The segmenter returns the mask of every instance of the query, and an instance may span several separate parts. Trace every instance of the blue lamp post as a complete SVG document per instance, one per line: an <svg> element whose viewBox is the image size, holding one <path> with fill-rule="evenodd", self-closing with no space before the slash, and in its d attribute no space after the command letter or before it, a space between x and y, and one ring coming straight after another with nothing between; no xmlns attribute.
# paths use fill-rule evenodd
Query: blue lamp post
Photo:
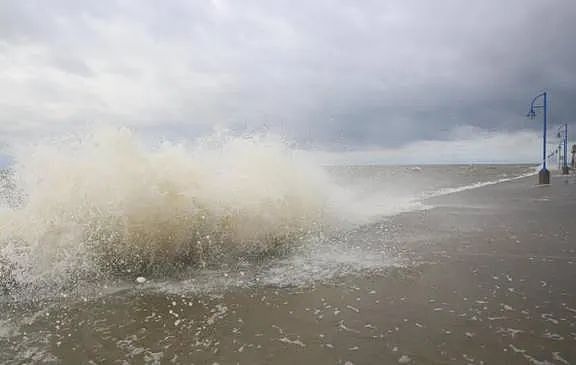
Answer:
<svg viewBox="0 0 576 365"><path fill-rule="evenodd" d="M563 143L564 150L563 157L562 174L564 175L568 175L570 170L567 159L568 148L567 143L568 145L568 130L567 123L564 124Z"/></svg>
<svg viewBox="0 0 576 365"><path fill-rule="evenodd" d="M557 152L558 156L557 160L559 169L562 169L563 158L564 148L563 149L564 143L564 139L563 135L564 131L564 125L562 125L558 127L557 132L558 143Z"/></svg>
<svg viewBox="0 0 576 365"><path fill-rule="evenodd" d="M539 184L550 184L550 173L546 166L546 161L547 157L546 153L547 125L547 93L543 92L535 97L532 101L530 105L530 110L527 116L534 120L536 114L535 109L543 109L543 159L542 168L539 172L538 177ZM536 106L535 103L539 98L543 98L542 104Z"/></svg>

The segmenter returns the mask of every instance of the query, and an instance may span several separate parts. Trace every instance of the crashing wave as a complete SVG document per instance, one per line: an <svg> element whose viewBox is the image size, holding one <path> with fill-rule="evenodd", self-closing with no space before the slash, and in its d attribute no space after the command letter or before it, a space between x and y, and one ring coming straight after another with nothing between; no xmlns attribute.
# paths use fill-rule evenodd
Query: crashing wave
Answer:
<svg viewBox="0 0 576 365"><path fill-rule="evenodd" d="M247 137L217 137L206 139L193 146L165 143L155 148L149 148L128 129L105 129L71 140L36 145L19 152L11 175L10 204L0 211L0 274L4 281L24 285L39 285L70 280L84 275L133 274L154 270L171 270L182 266L203 265L222 256L251 252L262 252L297 242L306 236L324 229L336 216L329 203L332 187L322 169L301 158L282 141L269 136Z"/></svg>

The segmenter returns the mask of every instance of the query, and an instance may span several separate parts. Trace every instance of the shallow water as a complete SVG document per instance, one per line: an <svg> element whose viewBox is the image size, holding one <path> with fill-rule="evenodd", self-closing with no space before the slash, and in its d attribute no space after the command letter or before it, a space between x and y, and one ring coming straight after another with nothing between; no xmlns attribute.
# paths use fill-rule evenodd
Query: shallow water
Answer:
<svg viewBox="0 0 576 365"><path fill-rule="evenodd" d="M524 175L534 171L531 166L407 166L389 167L373 166L369 167L333 167L326 169L332 183L357 198L349 214L362 207L371 210L367 220L304 236L287 246L264 253L247 253L224 256L203 266L193 265L167 275L160 272L149 273L144 284L135 283L135 278L144 274L137 271L108 276L78 276L67 286L34 287L34 292L14 285L1 298L0 340L1 360L7 363L165 363L237 363L267 363L258 354L264 347L267 352L305 349L313 345L320 349L315 359L319 362L345 362L343 357L332 358L324 353L335 346L354 352L362 333L372 333L367 337L376 339L386 335L371 329L371 323L342 322L342 312L355 316L358 309L350 295L354 290L349 287L342 292L347 299L340 303L334 288L349 284L353 277L408 276L418 265L403 255L403 244L397 237L407 237L403 227L392 224L388 218L399 212L426 208L420 202L424 198ZM312 322L330 318L334 331L354 335L345 343L332 344L328 333L315 333L316 327L301 323L298 331L275 324L274 309L285 307L297 317L309 316ZM272 309L256 317L249 311L255 302ZM357 298L369 297L369 292Z"/></svg>
<svg viewBox="0 0 576 365"><path fill-rule="evenodd" d="M240 225L250 225L248 232L240 241L256 240L263 250L251 246L223 251L220 246L204 260L161 259L153 270L125 264L120 272L101 270L101 259L118 259L113 256L96 256L100 261L95 267L90 246L83 246L73 253L76 235L54 235L47 241L24 244L17 240L4 241L2 264L4 294L0 295L0 361L7 363L211 363L234 363L241 357L243 363L268 363L253 352L258 349L286 351L286 345L297 352L311 345L310 338L326 352L335 344L300 317L310 316L310 322L329 318L334 329L362 337L364 332L377 339L385 335L372 330L369 323L344 323L339 313L357 314L358 309L351 298L339 304L337 287L349 286L354 277L409 276L418 265L405 255L402 239L419 231L406 232L404 227L393 224L389 218L401 212L426 208L422 201L426 198L506 180L533 173L533 166L473 166L397 166L331 167L306 173L306 182L296 163L293 168L299 190L281 189L266 193L292 196L292 215L275 213L277 208L266 205L255 210L248 205L240 214ZM74 216L99 209L107 214L126 212L132 217L140 209L147 209L139 223L154 221L155 209L171 211L161 235L145 226L146 239L171 240L170 228L183 236L206 226L192 226L185 216L186 208L179 205L168 207L147 190L135 196L127 195L130 190L104 190L78 172L75 185L62 185L70 189L97 189L98 203L88 209L64 197L61 205L57 195L67 193L61 185L48 200L33 196L43 191L42 185L34 185L35 191L15 197L18 186L8 184L3 191L5 215L21 225L30 219L31 230L44 229L36 239L68 219L84 225L87 221ZM320 224L321 228L301 224L300 219L314 219L301 214L316 214L314 206L303 206L298 202L305 199L319 187L335 218ZM273 308L287 307L298 318L299 332L275 324ZM211 192L210 204L222 204L206 211L210 214L238 200L234 191L225 188L228 198ZM23 266L14 276L10 270L22 262L29 265L46 264L50 270L36 271ZM297 235L288 235L285 241L268 247L266 240L284 235L283 229L296 230ZM274 145L266 151L277 153L274 162L295 163ZM107 193L108 200L118 197L128 203L106 211L110 203L100 198ZM253 201L264 196L246 188L238 195ZM272 308L259 316L249 313L256 300L262 308ZM322 352L317 355L317 363L341 361ZM87 160L69 161L60 168L74 169ZM355 339L338 345L355 352ZM11 211L23 209L28 215L10 217ZM249 189L264 189L267 183L259 181ZM254 146L249 145L245 158L253 158ZM306 333L307 340L294 336L293 332ZM326 298L319 294L306 295L316 290L325 291ZM111 167L99 165L104 176ZM257 178L270 179L258 170ZM146 198L155 204L140 205ZM353 295L355 289L347 288L345 293ZM93 215L100 224L103 215ZM46 212L44 204L55 204ZM124 175L134 184L133 175ZM258 226L267 234L258 235ZM122 252L121 260L130 256ZM58 218L51 221L51 212ZM251 180L250 173L242 179ZM46 253L49 261L41 260Z"/></svg>

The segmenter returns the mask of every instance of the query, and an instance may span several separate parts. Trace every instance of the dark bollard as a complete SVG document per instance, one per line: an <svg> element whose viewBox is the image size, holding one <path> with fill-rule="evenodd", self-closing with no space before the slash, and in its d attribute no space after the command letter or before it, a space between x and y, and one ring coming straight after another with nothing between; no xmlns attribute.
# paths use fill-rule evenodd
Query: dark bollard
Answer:
<svg viewBox="0 0 576 365"><path fill-rule="evenodd" d="M542 185L545 184L550 184L550 171L544 168L540 170L538 174L538 184Z"/></svg>
<svg viewBox="0 0 576 365"><path fill-rule="evenodd" d="M570 168L567 166L563 166L562 169L562 174L565 175L569 175L570 171Z"/></svg>

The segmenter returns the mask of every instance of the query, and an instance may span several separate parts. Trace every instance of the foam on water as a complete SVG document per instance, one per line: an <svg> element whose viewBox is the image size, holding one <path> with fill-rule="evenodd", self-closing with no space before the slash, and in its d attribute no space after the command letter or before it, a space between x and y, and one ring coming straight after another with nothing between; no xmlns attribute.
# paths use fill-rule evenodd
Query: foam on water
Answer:
<svg viewBox="0 0 576 365"><path fill-rule="evenodd" d="M279 139L267 136L240 138L220 136L203 140L193 147L166 143L154 149L147 148L128 129L105 129L80 137L52 143L40 144L22 151L16 159L11 192L11 207L0 212L0 260L11 281L20 286L61 284L74 280L115 273L136 275L151 270L162 270L181 265L204 265L221 256L250 252L262 252L298 241L310 234L326 229L340 219L334 194L338 189L330 183L322 169L302 159Z"/></svg>
<svg viewBox="0 0 576 365"><path fill-rule="evenodd" d="M537 169L533 169L521 174L517 176L510 177L506 177L494 180L479 182L461 186L456 187L444 188L439 189L435 191L427 192L421 195L419 199L423 199L441 196L475 189L483 187L502 183L516 180L532 176L537 175L538 171Z"/></svg>

